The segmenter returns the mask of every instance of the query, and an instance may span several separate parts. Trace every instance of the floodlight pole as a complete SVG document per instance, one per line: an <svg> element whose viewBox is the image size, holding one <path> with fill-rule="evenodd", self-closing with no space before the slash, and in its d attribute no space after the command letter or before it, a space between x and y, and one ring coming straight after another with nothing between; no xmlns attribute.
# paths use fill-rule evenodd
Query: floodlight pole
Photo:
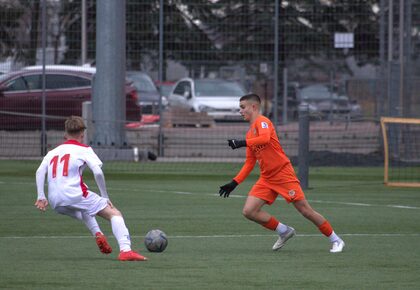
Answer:
<svg viewBox="0 0 420 290"><path fill-rule="evenodd" d="M96 73L93 83L93 120L95 127L93 145L97 147L109 147L120 148L127 146L125 132L126 108L125 85L126 45L126 32L125 27L126 21L125 12L126 0L97 1L97 23L96 28L97 32L96 51Z"/></svg>
<svg viewBox="0 0 420 290"><path fill-rule="evenodd" d="M41 123L42 121L41 142L41 156L45 156L47 152L47 143L46 122L46 94L45 90L46 86L46 76L45 72L46 60L46 39L47 27L46 23L47 19L46 14L46 0L42 0L42 13L41 20L42 18L41 35L42 57L42 118Z"/></svg>
<svg viewBox="0 0 420 290"><path fill-rule="evenodd" d="M162 127L163 121L162 119L163 115L162 108L163 110L162 99L162 86L161 86L163 79L163 43L164 39L163 36L164 28L163 24L164 18L164 0L160 0L159 15L159 58L158 79L160 84L159 91L160 95L159 102L159 121L158 144L158 156L161 156L160 157L164 156L163 145L163 139L164 141Z"/></svg>
<svg viewBox="0 0 420 290"><path fill-rule="evenodd" d="M83 66L86 62L87 58L87 21L87 17L86 0L82 0L81 5L81 31L81 63Z"/></svg>
<svg viewBox="0 0 420 290"><path fill-rule="evenodd" d="M274 58L273 73L274 77L273 108L273 122L277 132L278 118L278 76L279 54L279 4L279 0L276 0L275 2L274 31Z"/></svg>

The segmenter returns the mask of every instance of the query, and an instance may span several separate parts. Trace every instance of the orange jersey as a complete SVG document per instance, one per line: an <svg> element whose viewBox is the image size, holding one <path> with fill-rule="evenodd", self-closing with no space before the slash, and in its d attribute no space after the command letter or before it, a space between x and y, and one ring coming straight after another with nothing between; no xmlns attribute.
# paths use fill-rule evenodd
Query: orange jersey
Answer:
<svg viewBox="0 0 420 290"><path fill-rule="evenodd" d="M260 115L251 125L246 135L246 141L247 145L246 150L246 160L241 170L233 179L239 183L244 181L245 179L254 168L256 161L258 161L260 168L261 179L276 183L299 182L292 167L289 159L284 152L279 141L274 127L270 120L264 116Z"/></svg>

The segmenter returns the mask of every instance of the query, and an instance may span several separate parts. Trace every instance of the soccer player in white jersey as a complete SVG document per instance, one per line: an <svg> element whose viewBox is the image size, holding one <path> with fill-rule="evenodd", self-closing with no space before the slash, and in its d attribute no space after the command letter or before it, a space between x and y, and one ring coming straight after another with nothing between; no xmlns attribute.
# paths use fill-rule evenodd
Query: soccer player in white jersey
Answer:
<svg viewBox="0 0 420 290"><path fill-rule="evenodd" d="M38 196L34 206L44 212L49 204L58 213L72 217L84 222L92 234L96 236L96 241L101 252L107 254L111 253L112 249L107 242L106 238L101 231L95 217L97 215L110 221L113 233L119 244L120 252L118 257L119 261L145 261L147 258L132 250L129 232L120 211L110 201L106 188L104 175L101 168L102 163L91 147L83 144L84 132L86 128L82 118L77 116L71 116L65 122L65 142L49 152L44 158L36 173L37 192ZM89 190L81 177L86 165L91 169L100 192L101 196ZM48 174L48 201L44 192L45 175Z"/></svg>

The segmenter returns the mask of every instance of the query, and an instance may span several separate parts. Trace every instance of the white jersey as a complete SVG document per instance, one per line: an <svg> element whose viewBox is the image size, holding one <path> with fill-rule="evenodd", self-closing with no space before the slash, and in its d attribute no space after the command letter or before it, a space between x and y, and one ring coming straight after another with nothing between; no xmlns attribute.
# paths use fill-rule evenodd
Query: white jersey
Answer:
<svg viewBox="0 0 420 290"><path fill-rule="evenodd" d="M82 175L83 171L87 166L92 169L98 166L102 166L102 163L91 147L80 143L74 140L69 140L49 152L44 158L38 170L43 171L48 173L48 199L52 208L59 206L65 206L80 202L84 198L89 194L87 185L83 182Z"/></svg>

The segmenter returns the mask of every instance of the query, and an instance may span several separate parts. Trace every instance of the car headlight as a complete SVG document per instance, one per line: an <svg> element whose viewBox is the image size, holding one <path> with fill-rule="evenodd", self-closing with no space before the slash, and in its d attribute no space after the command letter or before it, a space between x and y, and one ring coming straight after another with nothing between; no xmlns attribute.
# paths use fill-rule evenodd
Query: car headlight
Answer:
<svg viewBox="0 0 420 290"><path fill-rule="evenodd" d="M358 104L354 104L352 105L351 106L352 110L355 111L361 111L361 106Z"/></svg>
<svg viewBox="0 0 420 290"><path fill-rule="evenodd" d="M309 103L305 101L301 103L301 105L305 105L308 106L308 109L310 113L315 113L319 111L319 109L317 105L313 103Z"/></svg>
<svg viewBox="0 0 420 290"><path fill-rule="evenodd" d="M168 99L164 96L163 95L161 101L163 106L167 106L169 102L168 103Z"/></svg>

